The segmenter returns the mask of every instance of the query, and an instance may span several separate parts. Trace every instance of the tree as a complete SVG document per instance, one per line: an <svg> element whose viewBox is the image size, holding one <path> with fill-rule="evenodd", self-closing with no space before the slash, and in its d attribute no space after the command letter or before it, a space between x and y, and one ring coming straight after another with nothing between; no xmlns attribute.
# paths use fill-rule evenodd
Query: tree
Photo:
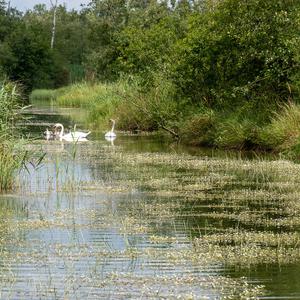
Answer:
<svg viewBox="0 0 300 300"><path fill-rule="evenodd" d="M97 77L103 79L112 79L118 76L117 71L115 67L115 63L118 56L118 34L123 30L126 25L128 17L127 5L126 0L104 0L102 1L96 0L91 1L87 15L88 28L89 32L88 38L89 42L89 50L86 61L86 66L90 73L97 74Z"/></svg>
<svg viewBox="0 0 300 300"><path fill-rule="evenodd" d="M7 41L12 53L13 61L2 62L6 72L11 80L16 81L22 84L25 92L29 93L33 87L38 87L42 77L44 82L53 75L53 57L48 46L40 40L38 36L33 35L32 33L27 31L24 25L20 25L10 36Z"/></svg>
<svg viewBox="0 0 300 300"><path fill-rule="evenodd" d="M51 44L51 49L53 49L54 45L56 29L56 20L57 4L58 0L54 0L56 1L54 2L51 0L50 1L53 12L53 20L52 27Z"/></svg>
<svg viewBox="0 0 300 300"><path fill-rule="evenodd" d="M251 102L257 105L263 105L272 98L273 103L287 100L289 92L288 87L292 74L299 71L299 60L297 63L295 54L297 50L295 46L299 41L299 10L300 2L295 0L284 0L274 1L252 0L245 1L233 0L223 0L214 9L201 12L190 17L190 26L188 35L179 44L173 77L181 94L191 98L194 103L202 103L210 106L231 107Z"/></svg>

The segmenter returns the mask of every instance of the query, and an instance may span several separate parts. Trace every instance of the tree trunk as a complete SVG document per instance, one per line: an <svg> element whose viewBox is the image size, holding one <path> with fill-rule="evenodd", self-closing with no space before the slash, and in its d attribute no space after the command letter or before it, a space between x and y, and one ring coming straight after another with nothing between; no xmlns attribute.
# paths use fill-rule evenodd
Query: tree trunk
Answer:
<svg viewBox="0 0 300 300"><path fill-rule="evenodd" d="M54 45L56 29L56 17L57 5L57 1L59 0L55 0L55 4L53 4L52 0L50 0L51 5L53 10L53 21L52 28L51 45L51 49L53 49Z"/></svg>

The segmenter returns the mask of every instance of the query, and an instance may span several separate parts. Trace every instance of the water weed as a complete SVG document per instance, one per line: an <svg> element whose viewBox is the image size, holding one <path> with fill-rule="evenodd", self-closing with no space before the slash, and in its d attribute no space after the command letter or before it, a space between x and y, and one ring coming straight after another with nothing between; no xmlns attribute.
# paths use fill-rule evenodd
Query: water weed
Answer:
<svg viewBox="0 0 300 300"><path fill-rule="evenodd" d="M123 146L105 147L105 141L86 144L64 144L61 150L61 144L42 142L43 149L49 151L44 164L36 173L39 181L25 173L20 183L24 188L19 191L31 207L28 217L19 217L14 226L15 232L34 232L40 237L26 244L20 242L20 247L14 250L15 259L11 261L12 265L25 262L34 265L44 262L50 272L46 274L41 269L41 284L53 297L55 288L60 298L66 286L74 288L74 296L84 295L89 290L95 298L112 291L110 287L118 285L118 290L114 289L114 295L121 298L125 295L140 295L141 287L149 297L172 295L170 289L180 296L200 295L211 297L217 294L223 297L239 298L246 294L252 297L265 294L265 288L257 283L251 283L240 276L235 278L211 273L214 265L223 271L233 267L239 270L253 270L260 266L293 264L299 261L299 236L295 229L299 224L299 206L297 202L299 194L299 166L293 162L282 160L247 159L226 157L199 157L186 154L124 151ZM63 280L58 281L48 274L58 274L59 261L64 263L66 275ZM34 282L29 285L30 295L36 295ZM48 241L48 234L59 233L59 237ZM31 150L40 149L37 141L29 146ZM18 283L22 275L17 275L14 291L18 290ZM81 285L82 289L76 290L76 283ZM80 268L80 275L73 269ZM76 282L68 279L75 278Z"/></svg>

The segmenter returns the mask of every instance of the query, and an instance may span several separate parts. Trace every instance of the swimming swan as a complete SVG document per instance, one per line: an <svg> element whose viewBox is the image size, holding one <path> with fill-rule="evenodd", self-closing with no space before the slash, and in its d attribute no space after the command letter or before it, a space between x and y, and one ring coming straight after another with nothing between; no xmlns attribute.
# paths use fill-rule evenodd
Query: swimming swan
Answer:
<svg viewBox="0 0 300 300"><path fill-rule="evenodd" d="M64 134L64 126L60 123L56 123L54 126L55 130L56 129L60 128L61 129L58 133L57 135L60 139L69 140L67 141L73 140L84 139L91 133L90 131L86 133L87 132L76 131L76 125L74 126L74 130L67 134Z"/></svg>
<svg viewBox="0 0 300 300"><path fill-rule="evenodd" d="M46 131L44 133L45 138L48 140L55 138L54 137L54 133L47 128L46 127Z"/></svg>
<svg viewBox="0 0 300 300"><path fill-rule="evenodd" d="M115 125L115 121L114 119L110 119L111 123L112 121L112 126L111 130L106 133L105 136L107 138L112 138L116 137L116 133L114 131Z"/></svg>

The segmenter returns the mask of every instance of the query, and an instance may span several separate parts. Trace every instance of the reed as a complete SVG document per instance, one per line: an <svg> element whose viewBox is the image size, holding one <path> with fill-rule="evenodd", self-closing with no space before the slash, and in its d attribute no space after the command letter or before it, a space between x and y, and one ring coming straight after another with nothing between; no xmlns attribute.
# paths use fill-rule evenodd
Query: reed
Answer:
<svg viewBox="0 0 300 300"><path fill-rule="evenodd" d="M2 83L2 86L0 83L0 131L1 141L8 139L8 136L12 136L15 125L15 121L18 119L18 115L15 112L19 107L18 103L19 95L17 91L16 86L10 83Z"/></svg>
<svg viewBox="0 0 300 300"><path fill-rule="evenodd" d="M27 154L27 152L16 148L14 142L0 143L0 192L8 191L12 188L15 180L15 174L21 167L25 165Z"/></svg>
<svg viewBox="0 0 300 300"><path fill-rule="evenodd" d="M0 192L6 191L12 188L14 181L15 173L20 167L25 166L25 162L27 158L27 152L19 146L22 142L16 142L15 138L16 130L15 123L20 117L16 112L20 106L18 101L20 96L15 85L9 82L3 82L0 88Z"/></svg>
<svg viewBox="0 0 300 300"><path fill-rule="evenodd" d="M34 101L38 100L42 100L46 101L53 100L56 98L56 90L42 89L37 89L32 92L29 97L31 102Z"/></svg>
<svg viewBox="0 0 300 300"><path fill-rule="evenodd" d="M70 107L83 108L87 111L85 123L87 123L89 127L98 128L103 127L103 125L107 126L108 119L112 117L115 113L115 111L121 101L123 92L122 89L122 85L118 83L113 84L109 84L101 83L93 85L86 83L79 83L71 86L65 89L62 94L58 96L56 101L59 106L66 107Z"/></svg>
<svg viewBox="0 0 300 300"><path fill-rule="evenodd" d="M276 113L272 119L270 124L265 127L262 131L260 135L261 143L265 145L268 148L279 150L291 149L299 144L300 132L300 106L296 104L290 103L290 104L283 106L280 112Z"/></svg>

